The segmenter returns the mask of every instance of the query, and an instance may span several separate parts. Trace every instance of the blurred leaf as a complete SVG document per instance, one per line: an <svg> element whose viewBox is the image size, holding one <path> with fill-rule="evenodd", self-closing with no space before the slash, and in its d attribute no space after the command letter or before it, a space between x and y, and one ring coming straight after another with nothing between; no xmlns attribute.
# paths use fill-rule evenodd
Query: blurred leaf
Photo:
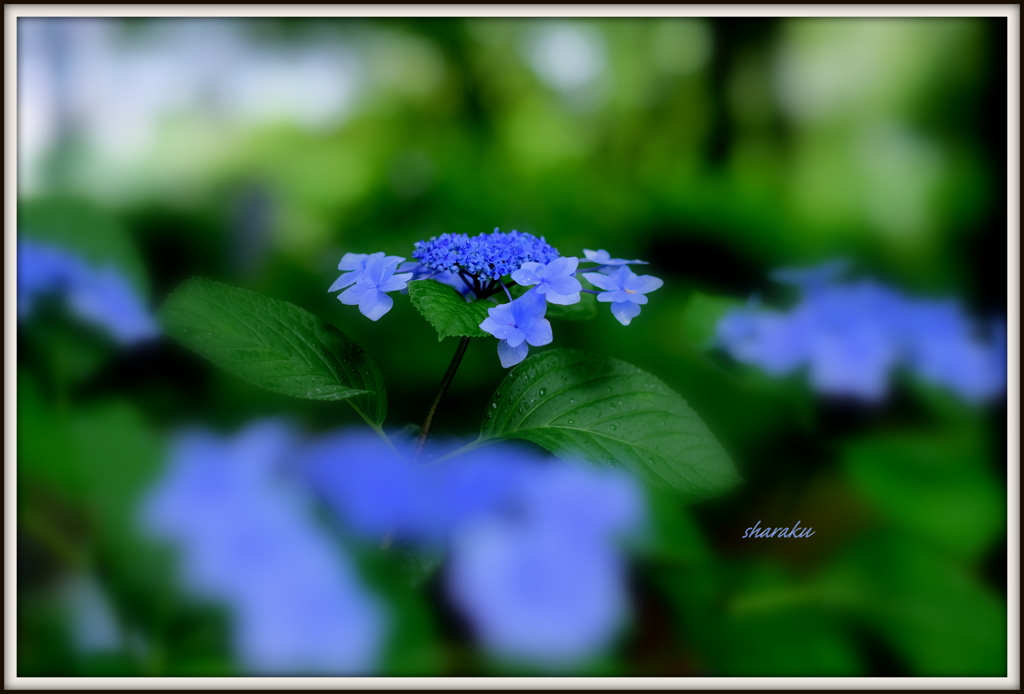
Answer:
<svg viewBox="0 0 1024 694"><path fill-rule="evenodd" d="M685 641L686 650L697 654L709 676L855 676L863 674L864 665L853 641L844 629L840 613L823 611L812 587L801 585L777 567L746 562L727 567L713 561L691 566L663 566L649 575L654 585L668 600L674 617L673 621Z"/></svg>
<svg viewBox="0 0 1024 694"><path fill-rule="evenodd" d="M635 367L613 359L592 357L574 350L556 349L532 356L512 370L494 394L483 425L482 438L519 438L537 443L564 459L585 461L600 465L623 465L654 486L675 487L692 501L722 493L740 480L731 461L704 424L682 398L657 379Z"/></svg>
<svg viewBox="0 0 1024 694"><path fill-rule="evenodd" d="M135 506L139 496L155 475L160 459L161 443L151 432L134 406L124 401L108 401L73 410L54 407L47 403L35 382L25 374L20 374L18 388L18 471L27 479L43 485L64 502L73 505L85 514L90 526L84 529L102 543L119 543L132 539L135 525ZM37 497L28 502L37 513L44 508Z"/></svg>
<svg viewBox="0 0 1024 694"><path fill-rule="evenodd" d="M444 663L444 658L436 616L428 602L429 594L421 581L429 580L425 574L415 577L409 570L410 553L393 549L383 552L365 547L349 547L359 565L362 578L389 607L390 630L383 658L381 674L388 676L419 676L441 674ZM423 563L421 569L429 571L428 567L434 560L429 553L419 555Z"/></svg>
<svg viewBox="0 0 1024 694"><path fill-rule="evenodd" d="M742 567L735 593L726 603L723 614L714 619L704 638L704 646L719 675L729 676L862 676L864 666L852 640L836 613L822 610L815 600L813 589L799 584L784 572L772 566L748 565Z"/></svg>
<svg viewBox="0 0 1024 694"><path fill-rule="evenodd" d="M149 297L149 280L143 260L132 238L117 220L85 201L69 198L39 198L18 202L18 232L20 237L52 244L77 253L94 266L112 265L124 275L144 299Z"/></svg>
<svg viewBox="0 0 1024 694"><path fill-rule="evenodd" d="M973 438L942 433L882 436L857 441L847 446L844 459L847 472L857 489L895 524L961 556L974 559L982 555L1001 534L1006 522L1005 494L987 466L988 457Z"/></svg>
<svg viewBox="0 0 1024 694"><path fill-rule="evenodd" d="M385 418L387 405L382 376L373 361L341 332L317 317L289 303L203 278L194 278L180 285L164 303L159 312L161 321L170 335L192 350L229 372L259 386L278 393L306 399L335 401L345 399L368 420L379 426Z"/></svg>
<svg viewBox="0 0 1024 694"><path fill-rule="evenodd" d="M34 357L40 359L40 365L57 387L67 389L86 380L95 374L113 354L113 347L109 334L96 326L68 319L66 312L54 310L56 306L48 300L53 298L48 296L33 313L34 317L45 316L42 320L34 320L18 327Z"/></svg>
<svg viewBox="0 0 1024 694"><path fill-rule="evenodd" d="M390 550L395 557L397 563L406 577L410 586L416 588L422 585L436 573L445 559L445 555L443 551L417 550L412 550L401 548L391 548Z"/></svg>
<svg viewBox="0 0 1024 694"><path fill-rule="evenodd" d="M697 348L707 348L715 335L717 322L730 310L742 306L743 302L734 298L707 294L700 292L693 292L684 310L684 333L688 339Z"/></svg>
<svg viewBox="0 0 1024 694"><path fill-rule="evenodd" d="M467 302L455 289L434 280L419 280L408 283L410 301L437 331L439 342L447 337L489 337L490 335L478 327L488 316L488 309L496 304L486 300Z"/></svg>
<svg viewBox="0 0 1024 694"><path fill-rule="evenodd" d="M582 294L579 303L568 305L547 304L546 317L551 319L562 320L580 321L593 319L597 314L597 304L596 295L590 294Z"/></svg>
<svg viewBox="0 0 1024 694"><path fill-rule="evenodd" d="M37 487L18 487L26 495L24 510L27 532L46 531L44 536L35 535L48 547L59 552L61 559L78 561L77 551L65 552L84 540L99 553L104 569L116 573L118 579L132 575L146 574L141 583L155 585L161 577L156 563L138 543L136 510L140 496L152 481L158 469L162 453L162 443L150 430L136 409L126 401L109 401L74 410L53 407L46 403L28 378L19 378L19 472L22 478L43 486L48 493L36 494ZM53 497L63 502L57 508L52 503Z"/></svg>
<svg viewBox="0 0 1024 694"><path fill-rule="evenodd" d="M160 442L148 428L138 412L128 403L114 401L93 406L76 414L71 423L71 432L76 462L86 483L92 516L107 536L129 534L136 525L136 506L139 496L152 480L158 469L162 450Z"/></svg>
<svg viewBox="0 0 1024 694"><path fill-rule="evenodd" d="M69 499L74 499L81 493L83 482L81 471L74 458L74 445L66 413L56 412L48 404L39 385L26 370L20 370L18 374L17 395L17 442L17 464L19 475L38 481Z"/></svg>
<svg viewBox="0 0 1024 694"><path fill-rule="evenodd" d="M1007 670L1006 605L952 560L906 537L888 535L876 537L849 550L821 576L819 586L822 596L830 603L847 609L852 617L867 624L904 658L913 675L937 677L982 676L1005 676Z"/></svg>
<svg viewBox="0 0 1024 694"><path fill-rule="evenodd" d="M701 529L681 499L675 494L652 491L648 492L648 505L656 532L653 544L650 549L659 559L672 561L685 565L697 565L710 561L712 553Z"/></svg>

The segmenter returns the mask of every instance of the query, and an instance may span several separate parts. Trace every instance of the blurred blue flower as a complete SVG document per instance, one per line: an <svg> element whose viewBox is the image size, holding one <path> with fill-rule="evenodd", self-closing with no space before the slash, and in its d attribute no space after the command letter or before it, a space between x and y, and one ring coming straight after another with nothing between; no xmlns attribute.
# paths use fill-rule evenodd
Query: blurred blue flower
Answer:
<svg viewBox="0 0 1024 694"><path fill-rule="evenodd" d="M542 296L530 291L512 302L496 306L488 310L489 317L480 324L480 328L499 339L498 350L499 359L503 367L508 368L522 362L526 357L530 346L542 346L552 343L553 337L550 322L544 318L546 310L546 302Z"/></svg>
<svg viewBox="0 0 1024 694"><path fill-rule="evenodd" d="M74 253L57 246L22 240L18 245L18 319L27 319L33 312L37 302L43 295L55 295L63 299L70 312L81 320L104 330L115 340L125 346L152 338L159 334L159 327L144 305L139 295L124 276L111 266L96 268Z"/></svg>
<svg viewBox="0 0 1024 694"><path fill-rule="evenodd" d="M511 512L491 514L461 528L453 540L446 576L446 590L453 604L465 615L483 646L497 657L549 666L569 666L596 655L611 644L629 614L625 559L616 541L642 527L645 512L642 493L634 478L617 471L576 468L556 460L534 468L520 488Z"/></svg>
<svg viewBox="0 0 1024 694"><path fill-rule="evenodd" d="M468 619L484 647L498 656L551 665L569 664L594 655L611 643L628 614L625 574L626 559L617 542L646 526L645 498L637 480L625 472L574 467L515 444L495 444L431 466L411 463L411 442L398 444L397 452L370 432L355 430L322 435L303 447L296 456L295 469L336 515L342 526L372 544L388 538L392 544L420 549L449 549L449 564L445 579L449 599Z"/></svg>
<svg viewBox="0 0 1024 694"><path fill-rule="evenodd" d="M627 266L623 265L609 275L594 272L584 273L584 277L595 286L604 291L597 295L598 302L611 302L611 313L624 325L628 326L633 318L640 314L640 306L649 302L645 294L659 288L664 284L661 279L648 275L639 276L632 272Z"/></svg>
<svg viewBox="0 0 1024 694"><path fill-rule="evenodd" d="M587 261L593 262L599 265L594 270L607 274L616 270L621 266L631 264L648 264L648 261L636 260L613 259L608 252L602 249L596 250L584 249L584 255Z"/></svg>
<svg viewBox="0 0 1024 694"><path fill-rule="evenodd" d="M305 481L327 502L348 529L364 539L378 542L390 533L393 537L415 541L432 538L434 533L425 496L419 480L421 470L371 432L358 429L341 431L321 436L302 447L296 456L297 468Z"/></svg>
<svg viewBox="0 0 1024 694"><path fill-rule="evenodd" d="M801 334L807 342L807 353L812 386L819 392L837 396L847 396L867 401L879 401L887 395L890 376L901 356L900 325L907 308L901 296L872 282L860 282L854 284L823 287L807 294L803 302L791 315L791 321L804 327Z"/></svg>
<svg viewBox="0 0 1024 694"><path fill-rule="evenodd" d="M412 277L412 273L395 274L396 266L405 259L394 256L385 257L375 254L365 260L365 267L361 270L352 271L341 276L336 284L344 278L346 282L354 277L355 283L339 295L339 300L346 305L358 305L361 313L375 322L393 307L393 299L385 293L406 288L408 282Z"/></svg>
<svg viewBox="0 0 1024 694"><path fill-rule="evenodd" d="M168 470L146 498L142 509L143 525L150 535L174 543L180 550L182 583L195 596L224 604L232 615L234 653L245 670L261 674L367 674L377 666L387 629L387 616L381 604L362 587L351 565L313 519L308 497L282 475L281 467L295 449L296 437L289 428L276 421L256 422L235 437L223 440L202 431L183 435L176 441Z"/></svg>
<svg viewBox="0 0 1024 694"><path fill-rule="evenodd" d="M733 358L740 362L757 366L773 376L784 376L797 368L806 360L807 343L792 317L776 312L758 312L749 306L729 311L717 324L716 334L719 344L723 346Z"/></svg>
<svg viewBox="0 0 1024 694"><path fill-rule="evenodd" d="M576 257L561 257L546 264L534 262L525 262L520 269L510 274L513 280L523 286L535 286L534 291L545 296L547 302L560 305L569 305L577 303L581 300L580 293L583 285L574 277L579 261Z"/></svg>
<svg viewBox="0 0 1024 694"><path fill-rule="evenodd" d="M848 259L838 259L823 263L817 266L809 268L781 268L772 272L770 277L777 282L809 289L823 286L837 279L849 269L850 263Z"/></svg>
<svg viewBox="0 0 1024 694"><path fill-rule="evenodd" d="M52 292L66 292L88 274L88 269L81 258L55 246L26 241L20 241L17 252L18 315L20 319L28 317L33 311L36 302L41 295Z"/></svg>
<svg viewBox="0 0 1024 694"><path fill-rule="evenodd" d="M412 462L412 447L398 444L398 453L370 431L354 430L323 435L303 447L297 455L297 467L310 487L325 500L346 528L364 540L376 543L388 536L392 543L424 547L442 546L453 530L478 515L494 508L515 488L521 475L522 459L501 454L503 447L495 446L477 454L464 455L438 466L421 466Z"/></svg>
<svg viewBox="0 0 1024 694"><path fill-rule="evenodd" d="M773 376L781 376L807 365L812 386L819 393L877 403L888 394L891 376L903 364L922 379L950 389L967 402L978 403L998 395L1005 390L1005 357L1000 354L998 327L994 331L994 339L987 342L977 336L973 325L956 302L913 300L882 284L865 280L840 284L833 281L846 267L846 262L839 261L808 270L787 270L775 273L775 279L800 286L802 293L799 303L788 312L759 310L755 302L729 312L720 319L716 327L717 343L736 360L757 366Z"/></svg>
<svg viewBox="0 0 1024 694"><path fill-rule="evenodd" d="M918 302L910 325L913 329L908 350L908 360L911 371L924 380L949 389L966 402L977 404L1003 394L1006 387L1006 322L1001 320L992 322L989 341L983 339L958 306L951 302Z"/></svg>

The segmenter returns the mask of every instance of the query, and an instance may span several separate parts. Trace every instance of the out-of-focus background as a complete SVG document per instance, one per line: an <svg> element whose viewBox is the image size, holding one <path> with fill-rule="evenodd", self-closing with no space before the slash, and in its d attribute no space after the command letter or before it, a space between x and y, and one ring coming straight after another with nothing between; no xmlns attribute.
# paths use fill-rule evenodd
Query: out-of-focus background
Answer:
<svg viewBox="0 0 1024 694"><path fill-rule="evenodd" d="M854 271L915 298L952 300L981 325L1006 318L1006 22L1001 19L387 19L18 19L19 330L18 335L18 671L20 675L318 673L443 675L529 673L676 675L1003 675L1006 671L1006 397L967 402L926 382L896 374L885 399L868 404L823 396L798 377L780 379L740 366L702 340L701 307L760 295L763 304L787 310L793 295L768 278L772 270L846 257ZM477 234L498 227L542 235L565 256L601 248L620 258L643 258L665 283L627 329L602 310L594 321L557 323L555 343L630 362L662 379L685 398L731 454L745 482L721 498L686 508L669 494L645 490L648 538L623 554L623 620L593 649L551 625L520 624L583 654L540 666L489 637L493 603L451 577L478 574L441 557L407 581L408 557L320 536L333 523L324 507L302 504L305 531L279 537L253 519L254 537L237 555L211 550L221 584L199 591L174 568L189 563L152 532L153 498L191 510L215 480L167 481L196 461L292 460L290 437L313 438L360 424L350 408L266 393L217 370L159 334L151 312L185 278L203 276L292 302L338 326L377 361L390 388L389 428L420 422L453 351L400 295L386 318L372 323L327 292L344 252L411 256L413 242L446 232ZM445 436L471 435L502 373L491 344L473 342L434 426ZM748 526L788 526L798 520L816 532L806 540L740 539ZM331 561L314 588L288 578L252 585L252 576ZM31 281L68 299L22 305ZM205 538L232 513L225 504L194 532ZM117 270L119 279L83 279L82 263ZM325 596L301 605L275 602L276 591Z"/></svg>

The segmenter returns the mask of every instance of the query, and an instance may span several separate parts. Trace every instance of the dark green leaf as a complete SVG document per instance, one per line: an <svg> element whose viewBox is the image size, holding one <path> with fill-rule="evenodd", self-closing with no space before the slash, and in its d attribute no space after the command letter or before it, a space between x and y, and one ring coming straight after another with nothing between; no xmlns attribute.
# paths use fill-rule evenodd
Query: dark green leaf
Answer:
<svg viewBox="0 0 1024 694"><path fill-rule="evenodd" d="M286 302L202 278L195 278L183 283L166 301L158 312L168 334L227 371L263 388L286 395L315 400L348 400L354 408L379 427L386 415L386 398L382 378L376 366L361 349L334 327L306 311Z"/></svg>
<svg viewBox="0 0 1024 694"><path fill-rule="evenodd" d="M486 300L467 302L455 289L434 280L418 280L409 283L408 287L410 300L417 309L437 331L440 341L447 337L486 337L490 335L478 327L488 316L488 309L494 307L494 303Z"/></svg>
<svg viewBox="0 0 1024 694"><path fill-rule="evenodd" d="M652 485L675 488L694 501L724 492L740 479L728 457L701 420L678 394L654 377L630 365L613 359L593 357L574 350L558 349L534 355L512 370L498 389L488 406L481 438L516 438L532 441L563 458L603 465L622 464Z"/></svg>

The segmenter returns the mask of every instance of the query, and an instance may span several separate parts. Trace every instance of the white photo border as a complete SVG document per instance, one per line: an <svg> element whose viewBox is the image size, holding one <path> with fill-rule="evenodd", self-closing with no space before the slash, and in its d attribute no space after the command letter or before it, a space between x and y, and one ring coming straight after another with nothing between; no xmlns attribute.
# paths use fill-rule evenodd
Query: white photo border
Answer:
<svg viewBox="0 0 1024 694"><path fill-rule="evenodd" d="M4 399L5 617L4 684L9 689L165 689L188 688L221 689L482 689L583 689L1020 689L1019 483L1020 361L1020 220L1019 5L655 5L461 5L457 4L415 5L14 5L4 7L5 68ZM997 678L884 677L764 677L323 677L97 677L93 678L23 677L16 676L17 627L16 541L16 266L17 136L17 18L54 16L97 17L557 17L987 17L1007 19L1007 187L1008 359L1007 590L1008 630L1007 677Z"/></svg>

